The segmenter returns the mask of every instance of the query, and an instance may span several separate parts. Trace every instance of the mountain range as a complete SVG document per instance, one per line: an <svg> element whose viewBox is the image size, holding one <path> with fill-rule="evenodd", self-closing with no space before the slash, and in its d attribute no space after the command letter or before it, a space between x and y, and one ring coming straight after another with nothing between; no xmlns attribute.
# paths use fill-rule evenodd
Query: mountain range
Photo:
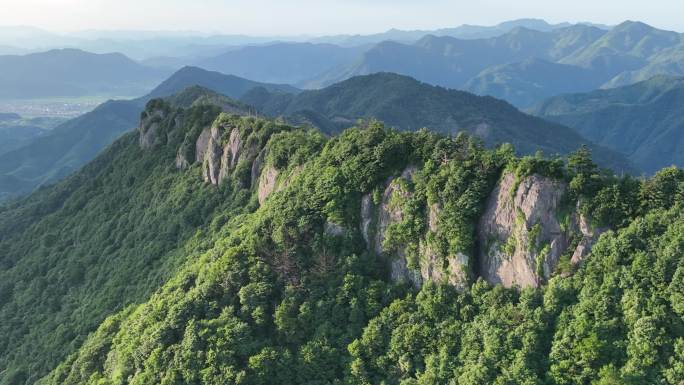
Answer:
<svg viewBox="0 0 684 385"><path fill-rule="evenodd" d="M684 76L684 41L679 33L657 29L640 22L627 21L614 27L564 23L552 25L539 20L522 19L490 27L461 26L457 28L428 31L389 31L383 34L364 36L342 36L316 39L292 38L288 41L231 41L219 37L183 36L183 43L170 52L159 52L144 57L143 65L118 55L94 55L72 50L52 51L31 56L7 56L6 60L23 63L20 67L36 68L36 79L32 85L25 76L20 85L12 82L20 72L7 72L4 95L54 95L56 91L70 95L81 95L86 92L145 93L174 70L187 64L267 83L291 84L304 89L321 88L355 76L383 72L403 74L427 83L496 97L507 101L520 108L528 108L549 97L564 93L588 92L595 89L627 85L661 74ZM47 69L41 72L40 65L49 60L73 60L77 72L64 74ZM95 78L78 74L85 64L102 75ZM125 46L112 43L112 50L128 52ZM77 77L72 81L60 81L68 75ZM181 39L171 34L162 39ZM113 36L130 38L132 33Z"/></svg>
<svg viewBox="0 0 684 385"><path fill-rule="evenodd" d="M360 55L352 64L336 68L304 84L309 87L318 87L354 76L379 72L393 72L407 75L431 84L463 89L504 99L519 107L529 107L547 97L560 93L589 91L597 88L619 86L646 79L655 74L684 75L680 59L684 50L684 40L681 34L657 29L642 23L627 21L608 30L580 24L544 31L518 27L503 35L488 38L467 40L444 36L429 35L411 44L388 41L377 44Z"/></svg>
<svg viewBox="0 0 684 385"><path fill-rule="evenodd" d="M61 35L30 28L0 28L0 53L7 39L29 44L117 47L138 54L139 63L121 54L92 54L74 48L20 56L1 56L0 93L28 98L138 92L131 100L110 100L74 119L28 118L0 110L0 385L435 385L603 385L684 385L684 169L684 95L684 37L632 21L613 27L522 19L490 27L466 26L429 31L398 31L362 36L298 37L288 42L238 35L209 35L191 32L86 31Z"/></svg>
<svg viewBox="0 0 684 385"><path fill-rule="evenodd" d="M251 79L256 79L263 82L273 82L291 84L297 84L309 79L314 76L325 72L332 68L349 63L368 47L364 46L345 47L329 44L295 43L278 43L264 45L244 47L226 52L220 55L196 62L198 67Z"/></svg>
<svg viewBox="0 0 684 385"><path fill-rule="evenodd" d="M580 94L562 95L548 99L531 110L533 114L574 128L585 138L626 155L643 170L650 174L661 168L673 165L684 166L684 112L681 107L684 103L684 78L661 75L632 85Z"/></svg>
<svg viewBox="0 0 684 385"><path fill-rule="evenodd" d="M378 43L387 40L413 42L429 34L451 36L465 39L491 37L506 33L518 26L545 31L570 25L569 23L551 24L539 19L521 19L508 21L492 26L464 25L458 27L429 30L418 30L410 31L394 29L381 33L366 35L296 36L261 36L231 35L185 31L88 30L66 33L55 33L38 28L25 26L0 26L0 46L8 54L42 51L53 48L71 47L98 53L120 52L137 60L142 60L161 57L208 57L219 53L216 49L253 45L272 44L276 42L303 42L332 44L349 47ZM596 25L609 30L610 26Z"/></svg>

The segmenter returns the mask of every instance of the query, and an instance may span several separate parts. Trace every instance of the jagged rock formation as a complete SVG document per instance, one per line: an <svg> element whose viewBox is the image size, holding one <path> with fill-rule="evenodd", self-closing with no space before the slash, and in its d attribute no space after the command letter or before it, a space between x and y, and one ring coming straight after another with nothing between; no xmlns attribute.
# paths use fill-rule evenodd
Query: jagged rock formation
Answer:
<svg viewBox="0 0 684 385"><path fill-rule="evenodd" d="M480 242L479 267L481 276L488 282L505 286L536 287L551 277L555 272L561 257L573 255L572 262L577 264L587 254L597 237L598 231L591 229L588 219L572 211L563 218L562 199L566 189L566 183L537 175L528 176L520 179L511 173L505 173L488 200L486 210L480 221L478 237Z"/></svg>
<svg viewBox="0 0 684 385"><path fill-rule="evenodd" d="M590 253L593 246L598 240L600 235L608 229L602 228L595 228L591 225L590 220L587 216L576 214L575 223L579 224L579 230L581 234L581 238L576 247L572 255L571 260L572 265L579 265L588 255Z"/></svg>
<svg viewBox="0 0 684 385"><path fill-rule="evenodd" d="M182 170L186 169L190 166L190 162L188 161L182 148L180 148L177 152L175 164L178 170Z"/></svg>
<svg viewBox="0 0 684 385"><path fill-rule="evenodd" d="M195 162L200 163L204 161L205 156L211 136L212 129L211 127L207 127L202 130L195 144Z"/></svg>
<svg viewBox="0 0 684 385"><path fill-rule="evenodd" d="M361 218L360 229L363 237L370 249L379 255L387 255L390 264L392 281L407 281L419 288L422 284L422 278L417 270L409 267L407 262L405 245L393 245L391 252L385 250L384 244L387 230L390 225L401 222L403 218L403 210L401 205L395 204L394 200L400 197L406 199L412 194L404 188L404 182L410 182L417 170L413 165L404 170L399 178L388 180L387 185L383 191L381 201L375 205L370 194L365 195L361 202Z"/></svg>
<svg viewBox="0 0 684 385"><path fill-rule="evenodd" d="M164 119L166 119L168 115L168 110L163 108L155 108L153 109L146 109L142 114L139 129L140 134L139 139L140 146L145 149L152 147L159 142L160 137L158 132Z"/></svg>
<svg viewBox="0 0 684 385"><path fill-rule="evenodd" d="M470 273L471 257L462 252L459 252L448 255L441 255L432 240L439 230L439 220L442 210L442 205L439 203L433 203L429 208L427 216L428 234L420 243L420 265L421 275L424 280L447 283L460 289L465 289L471 281Z"/></svg>
<svg viewBox="0 0 684 385"><path fill-rule="evenodd" d="M221 146L221 138L223 134L224 128L218 125L213 125L211 128L211 133L208 142L203 161L203 177L206 182L216 185L218 185L220 181L219 177L221 169L221 158L223 154L223 149Z"/></svg>
<svg viewBox="0 0 684 385"><path fill-rule="evenodd" d="M259 203L263 204L268 196L275 190L277 180L279 173L274 167L268 166L263 170L259 179L259 182L257 194Z"/></svg>
<svg viewBox="0 0 684 385"><path fill-rule="evenodd" d="M388 234L393 225L400 226L406 219L406 203L415 196L411 186L418 171L417 166L409 166L396 178L387 180L374 200L370 193L362 197L360 231L370 250L387 258L392 280L408 282L419 289L426 281L446 283L464 290L476 277L475 272L488 282L505 286L537 287L554 275L562 257L571 265L581 264L602 231L591 227L589 218L579 214L579 206L568 208L563 200L566 186L564 182L537 175L519 177L507 171L492 191L478 224L477 239L479 246L476 256L465 252L448 252L435 240L440 232L440 220L445 202L426 203L424 234L413 234L409 241L388 240ZM259 204L263 204L271 194L284 188L301 170L300 166L289 170L280 170L267 162L268 146L264 139L254 140L250 124L221 115L211 126L197 132L194 141L194 163L201 162L203 178L207 183L218 185L241 170L236 180L243 188L254 188ZM145 112L141 121L140 144L144 149L166 140L160 125L177 125L179 118L161 107ZM331 236L342 236L347 232L345 225L327 221L324 227L324 233ZM189 153L180 148L175 161L177 169L185 169L191 165Z"/></svg>
<svg viewBox="0 0 684 385"><path fill-rule="evenodd" d="M399 178L388 181L379 203L375 205L370 194L363 196L361 204L361 217L360 230L370 249L378 254L387 256L390 264L390 272L392 280L410 282L413 286L420 288L424 282L429 281L448 283L463 289L469 281L464 268L469 262L469 257L461 253L451 256L442 256L430 242L427 233L418 243L417 260L415 264L409 262L407 245L385 245L388 228L392 225L404 221L404 208L400 202L408 199L413 195L404 185L411 182L417 171L416 166L409 166L404 170ZM440 208L439 204L433 204L427 218L429 232L436 233Z"/></svg>
<svg viewBox="0 0 684 385"><path fill-rule="evenodd" d="M579 206L567 208L563 199L566 189L565 182L537 175L518 178L512 173L505 173L492 192L478 226L479 253L474 257L461 252L444 256L433 240L440 229L439 219L442 211L441 203L428 204L426 216L426 233L416 241L417 250L407 250L407 245L386 245L388 228L404 220L404 208L400 202L409 199L413 194L404 186L411 181L417 171L415 167L408 167L399 178L387 181L378 204L374 203L370 193L362 197L359 228L370 250L387 258L392 280L409 282L418 288L426 281L446 283L464 290L474 279L471 266L478 265L479 275L491 284L501 284L506 287L537 287L556 273L561 259L565 258L573 265L579 264L597 240L602 230L592 228L589 218L579 214Z"/></svg>

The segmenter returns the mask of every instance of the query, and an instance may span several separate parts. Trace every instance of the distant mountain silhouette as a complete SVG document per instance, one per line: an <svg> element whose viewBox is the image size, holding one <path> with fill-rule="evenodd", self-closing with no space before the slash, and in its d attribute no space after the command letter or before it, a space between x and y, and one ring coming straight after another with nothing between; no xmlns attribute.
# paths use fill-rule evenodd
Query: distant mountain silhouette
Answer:
<svg viewBox="0 0 684 385"><path fill-rule="evenodd" d="M24 55L5 55L0 57L0 99L42 98L51 97L74 97L98 94L127 95L144 93L168 75L166 71L141 65L121 54L96 54L74 49L61 49L46 52Z"/></svg>

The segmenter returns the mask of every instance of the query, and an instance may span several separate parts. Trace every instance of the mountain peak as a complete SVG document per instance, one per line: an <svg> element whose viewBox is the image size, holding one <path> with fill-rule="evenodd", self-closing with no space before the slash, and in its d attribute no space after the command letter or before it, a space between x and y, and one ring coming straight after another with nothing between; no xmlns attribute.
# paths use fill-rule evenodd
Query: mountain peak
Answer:
<svg viewBox="0 0 684 385"><path fill-rule="evenodd" d="M270 90L277 90L294 93L300 91L293 86L262 83L214 71L209 71L198 67L190 66L185 66L176 72L151 92L147 97L152 98L164 97L173 95L191 86L201 86L232 98L239 98L248 91L256 87L262 86Z"/></svg>
<svg viewBox="0 0 684 385"><path fill-rule="evenodd" d="M541 31L545 31L553 29L553 25L549 24L549 23L542 19L530 18L524 18L503 22L497 25L497 27L508 29L513 29L521 27Z"/></svg>
<svg viewBox="0 0 684 385"><path fill-rule="evenodd" d="M649 31L657 29L645 23L638 21L627 20L617 25L613 29L613 31L618 32L633 30Z"/></svg>

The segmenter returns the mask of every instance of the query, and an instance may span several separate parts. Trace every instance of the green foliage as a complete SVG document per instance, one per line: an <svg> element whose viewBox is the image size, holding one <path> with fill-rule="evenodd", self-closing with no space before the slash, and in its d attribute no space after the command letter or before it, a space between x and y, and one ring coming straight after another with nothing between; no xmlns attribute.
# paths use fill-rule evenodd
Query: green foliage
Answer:
<svg viewBox="0 0 684 385"><path fill-rule="evenodd" d="M539 157L515 160L508 145L492 151L468 136L444 137L426 132L402 133L370 121L327 140L317 133L254 118L220 115L214 107L196 106L189 109L170 109L160 128L166 139L152 150L141 150L134 135L125 136L93 163L67 181L0 210L0 361L0 383L81 384L436 384L679 384L684 378L684 215L681 206L681 174L675 169L647 181L603 175L582 153L565 168L558 159L547 161ZM521 176L537 173L573 180L582 174L597 182L593 188L578 180L574 190L599 219L612 225L573 276L555 276L539 289L507 289L477 280L463 291L442 283L426 282L420 290L389 280L387 260L368 249L359 230L361 197L367 194L401 212L401 219L389 227L386 242L389 249L406 244L411 255L424 240L439 247L441 255L474 254L479 246L476 229L485 202L503 171L509 169ZM218 187L203 184L199 164L179 172L174 166L176 152L212 123L239 129L244 147L255 149L233 172L232 181ZM291 172L282 182L282 187L257 208L255 189L238 182L261 152L267 164ZM540 257L552 246L538 243L539 226L531 226L529 244ZM429 208L437 207L438 229L426 239ZM325 232L327 221L344 228L340 235ZM392 179L397 185L388 203L383 193ZM398 178L410 165L416 169L411 180Z"/></svg>

